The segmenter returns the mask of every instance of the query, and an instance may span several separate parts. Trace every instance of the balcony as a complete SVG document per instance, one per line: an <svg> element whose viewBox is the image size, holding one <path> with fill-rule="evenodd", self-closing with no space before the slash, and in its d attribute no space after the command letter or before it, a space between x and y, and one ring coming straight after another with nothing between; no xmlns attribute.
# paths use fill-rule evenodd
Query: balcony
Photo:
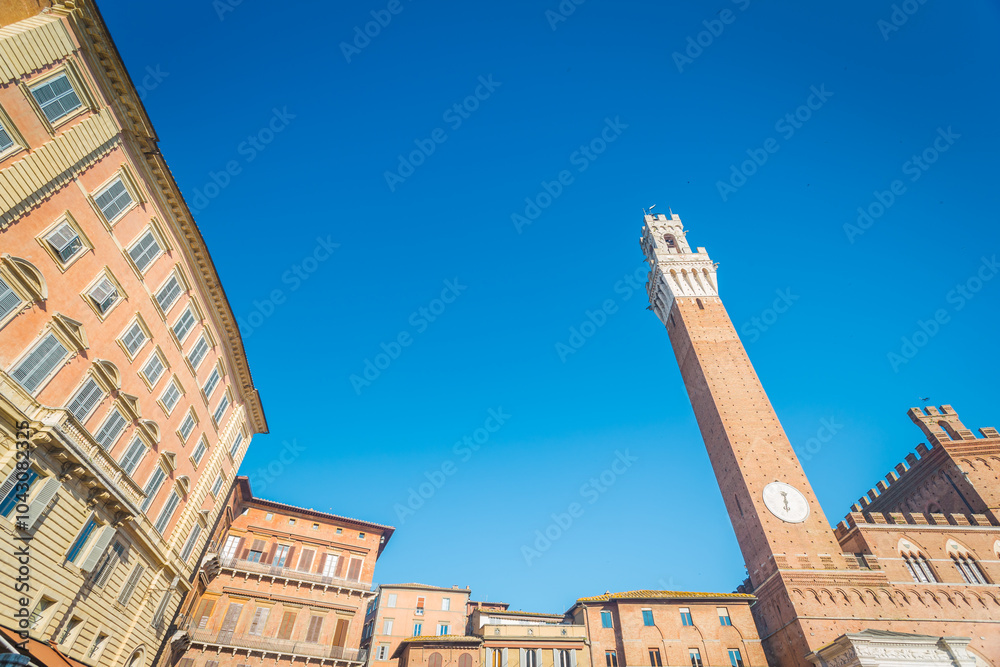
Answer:
<svg viewBox="0 0 1000 667"><path fill-rule="evenodd" d="M374 584L358 581L326 576L318 573L301 571L281 566L277 566L241 559L234 557L220 558L222 571L241 572L275 580L280 580L302 582L344 591L349 594L354 593L360 594L362 598L373 596Z"/></svg>
<svg viewBox="0 0 1000 667"><path fill-rule="evenodd" d="M365 660L358 649L320 644L311 642L280 639L246 634L238 635L231 631L211 631L195 629L189 626L186 631L190 640L190 646L199 645L218 648L229 648L236 652L244 651L250 654L259 654L263 658L268 656L281 657L288 657L294 660L299 657L314 658L336 662L360 664Z"/></svg>

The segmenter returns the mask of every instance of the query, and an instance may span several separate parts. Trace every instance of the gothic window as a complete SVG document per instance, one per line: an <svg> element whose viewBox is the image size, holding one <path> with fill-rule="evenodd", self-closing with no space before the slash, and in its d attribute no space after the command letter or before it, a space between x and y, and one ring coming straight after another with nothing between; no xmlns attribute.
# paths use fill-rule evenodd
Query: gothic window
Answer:
<svg viewBox="0 0 1000 667"><path fill-rule="evenodd" d="M664 242L665 246L669 252L677 252L677 246L675 238L673 235L668 234L664 236Z"/></svg>
<svg viewBox="0 0 1000 667"><path fill-rule="evenodd" d="M912 578L915 583L928 583L939 582L925 557L921 554L917 553L908 552L901 554L905 565Z"/></svg>
<svg viewBox="0 0 1000 667"><path fill-rule="evenodd" d="M961 574L966 584L987 584L988 582L978 564L972 556L964 554L953 553L951 554L954 564Z"/></svg>

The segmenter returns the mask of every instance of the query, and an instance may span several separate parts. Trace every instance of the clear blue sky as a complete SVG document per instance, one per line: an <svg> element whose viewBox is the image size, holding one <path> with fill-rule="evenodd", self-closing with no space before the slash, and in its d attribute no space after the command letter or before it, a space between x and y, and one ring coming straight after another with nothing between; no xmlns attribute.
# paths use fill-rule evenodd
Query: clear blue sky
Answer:
<svg viewBox="0 0 1000 667"><path fill-rule="evenodd" d="M641 292L631 294L623 279L640 267L641 206L672 207L720 266L721 295L793 443L801 450L829 419L838 432L802 462L832 522L922 440L904 412L923 398L954 405L970 428L1000 424L997 396L1000 279L984 282L970 300L956 293L1000 250L996 71L1000 10L991 2L926 3L892 31L893 2L851 2L822 7L754 0L676 3L588 0L557 21L558 3L401 0L377 36L345 56L342 45L390 5L383 0L324 3L187 1L142 3L106 0L101 6L126 63L143 92L164 153L188 201L202 208L197 216L236 313L247 323L246 347L272 432L255 440L242 469L265 497L398 527L376 570L377 581L470 585L474 595L538 611L564 611L577 596L640 588L730 591L744 578L743 564L665 332ZM561 359L555 347L609 298L614 311L582 347ZM522 551L575 501L584 511L529 564ZM400 333L409 342L369 386L351 382ZM940 310L946 323L894 368L888 357ZM401 516L396 506L443 467L452 472L414 514ZM897 179L895 201L859 235L844 232ZM637 459L601 493L588 484L614 463L617 451ZM527 225L513 223L544 188L560 193ZM768 157L744 183L732 178L731 165ZM435 148L411 173L399 159L418 148ZM304 448L289 465L276 463L286 440ZM503 409L505 423L485 438L489 411ZM208 185L232 160L234 175L218 190ZM782 291L792 304L783 314L767 313ZM276 289L281 302L267 319L258 314ZM447 281L458 281L448 304L436 303ZM474 452L453 444L477 436L485 442ZM268 482L258 474L270 463L283 471ZM907 162L927 149L933 164ZM778 122L797 111L806 122Z"/></svg>

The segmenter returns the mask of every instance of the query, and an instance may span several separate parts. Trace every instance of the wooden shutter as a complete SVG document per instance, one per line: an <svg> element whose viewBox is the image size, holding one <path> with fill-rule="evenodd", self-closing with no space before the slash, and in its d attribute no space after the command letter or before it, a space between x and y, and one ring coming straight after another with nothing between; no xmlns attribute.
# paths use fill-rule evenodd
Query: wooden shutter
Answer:
<svg viewBox="0 0 1000 667"><path fill-rule="evenodd" d="M61 482L54 476L46 479L35 498L30 504L26 522L27 530L32 530L44 511L55 496L57 491L61 488Z"/></svg>
<svg viewBox="0 0 1000 667"><path fill-rule="evenodd" d="M335 573L335 577L339 578L343 578L343 571L346 558L342 556L338 558L337 568Z"/></svg>
<svg viewBox="0 0 1000 667"><path fill-rule="evenodd" d="M194 619L195 620L197 629L205 629L208 623L215 605L215 600L202 600Z"/></svg>
<svg viewBox="0 0 1000 667"><path fill-rule="evenodd" d="M178 664L178 667L193 667L194 660L191 658L182 658Z"/></svg>
<svg viewBox="0 0 1000 667"><path fill-rule="evenodd" d="M240 603L230 603L227 609L220 631L219 641L226 642L231 639L244 605Z"/></svg>
<svg viewBox="0 0 1000 667"><path fill-rule="evenodd" d="M329 556L325 552L321 557L318 564L317 573L324 574L325 565Z"/></svg>
<svg viewBox="0 0 1000 667"><path fill-rule="evenodd" d="M311 616L305 641L312 643L317 643L318 641L323 622L323 616Z"/></svg>
<svg viewBox="0 0 1000 667"><path fill-rule="evenodd" d="M245 561L249 554L250 548L248 547L244 548L244 545L246 542L245 538L241 538L241 539L237 547L238 558ZM239 550L242 549L242 551Z"/></svg>
<svg viewBox="0 0 1000 667"><path fill-rule="evenodd" d="M251 549L252 551L263 552L266 544L264 539L254 539Z"/></svg>
<svg viewBox="0 0 1000 667"><path fill-rule="evenodd" d="M132 594L143 574L145 569L143 565L136 565L132 571L121 591L118 598L118 602L127 605Z"/></svg>
<svg viewBox="0 0 1000 667"><path fill-rule="evenodd" d="M338 619L335 631L333 642L333 646L343 647L345 644L348 625L347 619Z"/></svg>
<svg viewBox="0 0 1000 667"><path fill-rule="evenodd" d="M248 633L252 635L258 635L262 634L265 625L269 614L270 609L266 607L258 607L256 610L250 627Z"/></svg>
<svg viewBox="0 0 1000 667"><path fill-rule="evenodd" d="M90 551L81 566L81 570L85 572L92 572L98 561L104 553L117 531L113 526L107 525L101 528Z"/></svg>
<svg viewBox="0 0 1000 667"><path fill-rule="evenodd" d="M275 553L278 546L276 542L273 542L268 553L264 562L268 564L273 564L274 560Z"/></svg>
<svg viewBox="0 0 1000 667"><path fill-rule="evenodd" d="M69 353L53 334L48 334L11 373L12 378L33 394L42 382L62 361Z"/></svg>
<svg viewBox="0 0 1000 667"><path fill-rule="evenodd" d="M285 611L282 618L277 635L279 639L290 639L297 615L295 611Z"/></svg>
<svg viewBox="0 0 1000 667"><path fill-rule="evenodd" d="M354 581L360 581L360 573L363 560L359 559L352 558L350 564L348 575L348 579Z"/></svg>
<svg viewBox="0 0 1000 667"><path fill-rule="evenodd" d="M314 550L308 549L303 549L302 555L300 557L297 569L304 572L309 572L315 552Z"/></svg>

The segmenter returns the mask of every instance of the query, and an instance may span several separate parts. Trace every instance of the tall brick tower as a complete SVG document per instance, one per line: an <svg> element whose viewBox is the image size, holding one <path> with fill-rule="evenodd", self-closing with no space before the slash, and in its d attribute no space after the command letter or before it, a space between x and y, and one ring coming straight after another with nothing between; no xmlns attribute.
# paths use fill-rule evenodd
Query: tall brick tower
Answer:
<svg viewBox="0 0 1000 667"><path fill-rule="evenodd" d="M804 572L811 582L817 570L845 569L842 551L717 292L716 267L703 247L692 253L679 216L646 215L641 244L650 267L647 286L651 307L666 327L743 555L753 590L759 599L757 620L769 654L780 659L781 655L795 656L779 664L801 664L802 656L819 646L799 625L794 603L785 590Z"/></svg>

